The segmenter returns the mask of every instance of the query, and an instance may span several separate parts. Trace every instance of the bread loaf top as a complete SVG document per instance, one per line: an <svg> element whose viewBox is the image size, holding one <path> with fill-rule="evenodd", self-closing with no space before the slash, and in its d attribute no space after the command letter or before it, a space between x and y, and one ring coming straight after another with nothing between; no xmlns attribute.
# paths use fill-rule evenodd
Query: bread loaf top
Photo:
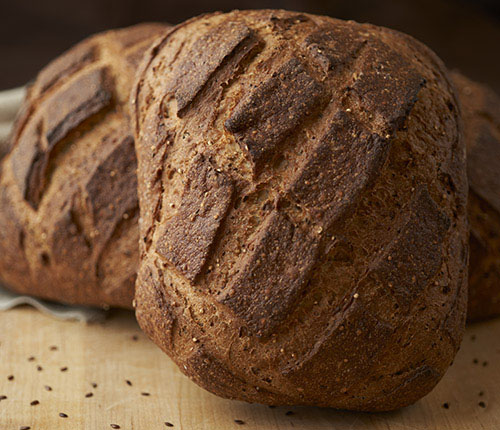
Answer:
<svg viewBox="0 0 500 430"><path fill-rule="evenodd" d="M0 276L8 286L17 291L62 302L106 306L131 306L138 259L137 240L137 222L138 212L136 166L133 138L129 130L128 98L136 67L144 52L165 27L159 24L143 24L125 29L109 31L86 39L52 62L42 70L29 89L12 131L12 149L4 161L0 183Z"/></svg>
<svg viewBox="0 0 500 430"><path fill-rule="evenodd" d="M469 191L468 210L471 227L470 247L468 319L472 321L500 315L500 177L499 173L500 165L500 99L492 89L474 82L457 72L453 72L452 77L458 92L464 120L464 133L467 152L467 166L469 182Z"/></svg>
<svg viewBox="0 0 500 430"><path fill-rule="evenodd" d="M179 25L158 41L144 60L132 98L139 176L141 264L136 287L136 312L141 328L177 362L181 370L207 389L221 396L272 404L308 404L367 410L386 410L409 404L427 393L443 375L458 349L465 321L467 240L465 156L459 110L444 66L432 52L408 36L382 28L299 13L267 10L234 12L200 17Z"/></svg>

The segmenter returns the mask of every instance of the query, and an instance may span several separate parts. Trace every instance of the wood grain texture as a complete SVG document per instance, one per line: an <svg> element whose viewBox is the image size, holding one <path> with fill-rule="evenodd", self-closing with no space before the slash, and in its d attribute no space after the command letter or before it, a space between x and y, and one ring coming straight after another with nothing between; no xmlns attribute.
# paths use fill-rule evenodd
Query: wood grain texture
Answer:
<svg viewBox="0 0 500 430"><path fill-rule="evenodd" d="M352 413L312 407L274 408L221 399L201 389L182 375L173 363L141 333L132 313L125 311L113 312L105 323L92 325L54 320L27 307L0 313L0 394L8 397L0 402L0 430L15 430L27 425L34 429L111 429L110 424L118 424L122 430L167 429L165 422L173 423L173 429L198 430L250 430L321 429L392 430L487 430L500 428L500 365L500 319L470 326L454 365L433 392L412 406L396 412L377 414ZM68 418L60 418L59 413L66 413ZM40 401L38 405L29 405L34 400ZM92 397L85 398L85 393L93 393ZM53 391L46 391L45 385L50 386ZM238 424L234 420L242 420L245 424ZM448 402L448 410L442 406ZM478 406L483 401L486 407Z"/></svg>

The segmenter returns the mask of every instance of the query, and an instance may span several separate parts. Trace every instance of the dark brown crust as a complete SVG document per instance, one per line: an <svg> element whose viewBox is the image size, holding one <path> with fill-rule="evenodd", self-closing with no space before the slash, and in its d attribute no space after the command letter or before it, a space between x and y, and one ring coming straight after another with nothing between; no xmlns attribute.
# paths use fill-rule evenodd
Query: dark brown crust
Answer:
<svg viewBox="0 0 500 430"><path fill-rule="evenodd" d="M233 183L222 173L218 173L209 160L200 155L193 162L188 172L186 186L183 192L181 205L176 215L164 224L164 231L156 249L157 253L166 259L190 281L194 281L204 265L217 232L230 204L233 191Z"/></svg>
<svg viewBox="0 0 500 430"><path fill-rule="evenodd" d="M442 265L440 248L440 244L450 225L449 220L437 207L424 186L415 192L412 202L404 213L397 229L398 233L394 240L372 263L357 285L351 297L345 300L339 313L343 318L332 318L334 322L325 335L309 355L299 362L295 362L286 369L286 374L295 381L305 380L308 374L321 374L339 362L347 363L358 362L358 356L373 357L385 350L393 347L391 342L397 329L390 319L383 318L378 308L382 307L388 311L395 306L405 312L409 312L421 294L425 294L425 287L435 278ZM350 386L348 381L353 379L354 373L361 379L373 364L369 359L353 368L344 364L339 370L340 374L331 387L325 380L325 391L333 395L337 392L356 393L355 403L361 404L363 395L370 391L369 387ZM396 376L407 384L411 382L406 372L399 370L397 375L380 375L383 379ZM431 372L434 378L439 377L439 371L429 366L422 366ZM345 333L356 334L354 348ZM416 401L419 397L409 391L408 401ZM421 368L417 367L412 372L420 372ZM375 406L377 398L369 402ZM374 344L373 338L380 340Z"/></svg>
<svg viewBox="0 0 500 430"><path fill-rule="evenodd" d="M84 122L105 108L110 107L112 96L110 79L105 68L93 70L89 73L82 75L69 85L46 100L46 109L44 118L38 123L37 150L32 159L26 158L25 154L18 151L14 151L16 177L20 183L20 190L24 195L26 200L33 208L37 209L44 190L49 183L48 172L51 161L60 146L64 144L63 139L66 137ZM24 162L28 166L28 172L24 180L17 178L18 172L27 170L19 164ZM31 145L33 137L28 135Z"/></svg>
<svg viewBox="0 0 500 430"><path fill-rule="evenodd" d="M389 130L402 127L410 109L414 106L420 89L425 85L426 80L412 68L408 66L407 60L385 46L377 50L369 50L360 58L359 66L364 72L352 83L352 93L359 101L360 106L375 117L375 123L379 122L382 129ZM398 75L394 80L387 77Z"/></svg>
<svg viewBox="0 0 500 430"><path fill-rule="evenodd" d="M304 39L303 45L312 59L320 65L325 74L337 68L342 68L352 61L353 57L358 55L361 50L366 44L366 39L358 32L352 28L346 23L333 28L329 25L321 26Z"/></svg>
<svg viewBox="0 0 500 430"><path fill-rule="evenodd" d="M225 58L235 51L238 46L247 39L253 39L252 33L248 27L237 23L227 22L222 25L213 29L197 40L192 49L192 55L188 55L184 61L180 66L174 81L175 95L178 110L181 115L183 110L190 104L201 90L210 77L220 66Z"/></svg>
<svg viewBox="0 0 500 430"><path fill-rule="evenodd" d="M256 396L267 400L266 403L273 404L276 398L274 394L258 387L249 386L247 382L238 378L228 370L226 366L208 353L204 352L202 346L199 349L195 350L191 356L186 360L186 371L194 375L198 375L195 381L203 387L217 394L227 398L237 399L241 399L242 395L250 398Z"/></svg>
<svg viewBox="0 0 500 430"><path fill-rule="evenodd" d="M471 225L470 248L469 286L468 321L474 321L500 315L500 177L499 173L500 163L500 98L489 88L474 82L457 72L453 72L452 76L459 95L462 106L465 126L464 132L467 150L467 166L469 181L469 195L468 212Z"/></svg>
<svg viewBox="0 0 500 430"><path fill-rule="evenodd" d="M55 94L54 96L47 99L46 104L47 113L46 117L45 134L49 148L53 148L56 144L85 120L110 104L112 99L111 84L109 74L105 68L100 68L92 70L78 78L63 90ZM71 106L71 110L66 112L68 105Z"/></svg>
<svg viewBox="0 0 500 430"><path fill-rule="evenodd" d="M382 28L292 12L265 10L217 14L196 18L175 28L153 47L142 65L133 99L141 210L141 262L136 291L136 315L150 337L197 383L220 396L270 404L308 404L358 410L389 410L412 403L432 389L451 363L459 345L465 324L467 241L465 161L459 110L444 67L432 52L409 37ZM190 181L189 165L201 154L233 184L231 201L215 224L203 232L196 227L196 241L192 240L185 220L183 191ZM187 77L183 97L176 93L177 77L199 56L209 66ZM199 48L227 27L242 29L210 51ZM259 40L259 48L241 62L238 56L246 33ZM194 207L209 196L188 198L189 206ZM171 248L167 262L159 246Z"/></svg>
<svg viewBox="0 0 500 430"><path fill-rule="evenodd" d="M3 163L0 185L2 204L0 211L0 230L5 231L0 237L0 277L12 290L61 302L103 306L131 307L138 262L138 205L135 149L128 122L128 99L135 68L128 58L142 54L152 40L164 31L164 25L144 24L91 37L73 48L43 69L28 91L12 134L13 147Z"/></svg>
<svg viewBox="0 0 500 430"><path fill-rule="evenodd" d="M330 129L318 143L304 165L299 171L297 177L292 180L289 190L290 197L298 204L308 210L314 218L318 219L324 229L329 228L335 220L342 216L357 198L359 194L370 184L385 161L389 147L389 141L375 133L367 132L348 115L344 112L338 112L331 122Z"/></svg>
<svg viewBox="0 0 500 430"><path fill-rule="evenodd" d="M124 213L130 213L137 209L138 205L137 196L135 189L137 188L136 169L137 164L134 155L134 140L129 134L122 131L105 137L104 142L109 145L108 153L96 167L85 186L85 192L88 196L92 196L92 200L88 202L87 208L89 217L94 225L100 233L101 240L106 241L117 223L117 216L121 217ZM114 175L110 175L110 172L118 172ZM109 200L113 202L110 206Z"/></svg>
<svg viewBox="0 0 500 430"><path fill-rule="evenodd" d="M39 86L42 93L48 90L59 81L75 73L87 65L93 63L97 58L97 47L91 43L87 43L85 44L79 44L69 52L54 60L40 72L37 78L37 86Z"/></svg>
<svg viewBox="0 0 500 430"><path fill-rule="evenodd" d="M162 288L163 279L161 274L156 267L148 267L146 272L142 275L143 278L148 280L148 285L152 288L147 293L150 299L155 305L153 311L156 315L158 319L162 321L162 330L164 334L161 347L165 349L173 347L173 331L176 325L176 309L179 305L172 296L165 292ZM153 334L157 328L155 324L149 323L145 323L142 327L143 331L149 336ZM147 310L147 315L149 315L151 311Z"/></svg>
<svg viewBox="0 0 500 430"><path fill-rule="evenodd" d="M392 296L402 308L409 309L431 280L435 278L442 265L442 258L440 250L440 245L450 226L450 219L443 213L439 209L428 193L427 188L423 187L415 192L415 197L410 206L409 217L398 229L398 234L380 259L373 264L366 277L382 282L386 282ZM403 266L405 270L400 270Z"/></svg>
<svg viewBox="0 0 500 430"><path fill-rule="evenodd" d="M239 103L225 123L227 130L234 134L238 143L248 152L252 161L259 171L262 160L276 152L277 146L306 118L316 111L327 98L328 94L322 84L314 79L310 75L298 59L292 58L275 72L269 79L258 86L243 99ZM301 90L294 91L295 86Z"/></svg>
<svg viewBox="0 0 500 430"><path fill-rule="evenodd" d="M302 292L308 279L317 257L318 248L317 239L309 233L298 228L282 213L274 210L263 223L262 228L249 241L249 251L244 258L240 260L235 268L238 273L218 300L232 310L246 325L249 331L259 336L265 336L273 332L276 328L286 317L290 309Z"/></svg>

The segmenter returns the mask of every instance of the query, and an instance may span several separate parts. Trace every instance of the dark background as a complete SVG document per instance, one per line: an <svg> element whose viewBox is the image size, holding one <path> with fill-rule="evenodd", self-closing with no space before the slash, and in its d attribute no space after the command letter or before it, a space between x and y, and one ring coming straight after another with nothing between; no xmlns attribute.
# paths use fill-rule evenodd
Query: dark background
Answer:
<svg viewBox="0 0 500 430"><path fill-rule="evenodd" d="M474 79L490 84L500 94L500 0L335 0L212 0L208 1L192 0L81 0L77 2L60 0L0 0L0 90L21 85L33 78L40 68L60 53L88 35L105 29L130 25L142 21L163 21L175 24L187 18L206 11L252 8L282 8L321 14L391 27L413 35L433 48L451 68L458 68Z"/></svg>

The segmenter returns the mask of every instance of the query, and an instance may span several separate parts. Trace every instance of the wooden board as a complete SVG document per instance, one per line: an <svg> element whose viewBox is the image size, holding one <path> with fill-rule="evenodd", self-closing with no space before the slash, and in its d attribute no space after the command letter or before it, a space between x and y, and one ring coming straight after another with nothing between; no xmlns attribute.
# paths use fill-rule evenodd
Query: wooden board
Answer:
<svg viewBox="0 0 500 430"><path fill-rule="evenodd" d="M415 405L396 412L379 414L350 413L328 409L300 407L283 407L273 408L220 399L199 388L180 373L174 364L141 333L131 312L114 311L105 323L88 325L82 323L57 321L29 307L0 313L0 394L8 397L0 401L0 430L18 430L22 426L30 426L32 430L79 429L110 429L112 424L120 425L120 429L150 430L170 428L164 422L172 423L173 429L200 430L256 429L263 430L293 429L310 430L332 429L345 430L372 429L395 430L457 430L500 429L500 320L477 324L469 328L461 350L451 369L433 392ZM85 397L86 393L92 393L92 397ZM68 417L59 417L60 412ZM40 403L29 405L36 400Z"/></svg>

